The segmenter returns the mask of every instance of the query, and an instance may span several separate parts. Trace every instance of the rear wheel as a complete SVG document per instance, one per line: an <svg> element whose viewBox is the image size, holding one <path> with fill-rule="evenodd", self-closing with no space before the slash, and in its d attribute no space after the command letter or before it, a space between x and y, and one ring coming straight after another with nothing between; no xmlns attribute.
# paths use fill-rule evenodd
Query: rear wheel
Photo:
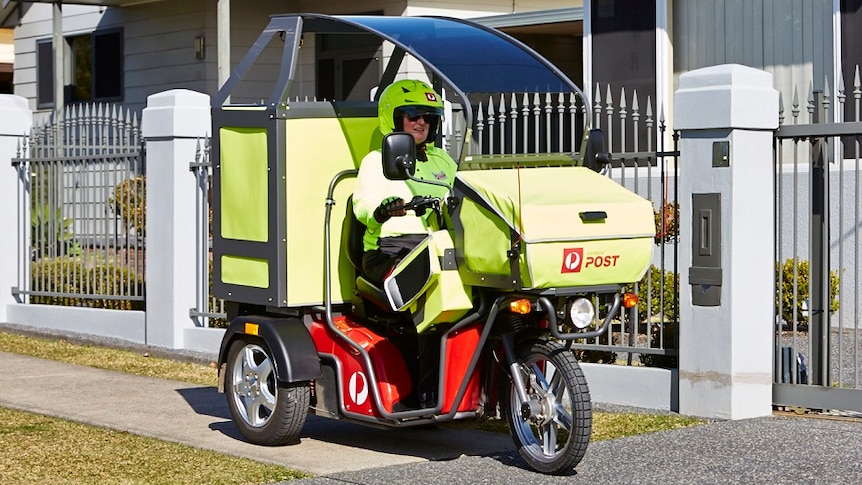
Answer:
<svg viewBox="0 0 862 485"><path fill-rule="evenodd" d="M275 365L271 354L263 343L238 340L232 344L229 350L225 378L225 388L232 417L241 434L251 442L259 445L274 446L297 442L307 415L310 399L310 387L308 383L302 383L295 386L278 388Z"/></svg>
<svg viewBox="0 0 862 485"><path fill-rule="evenodd" d="M518 354L519 368L525 387L528 402L522 402L512 381L507 384L501 400L501 406L517 449L529 466L542 473L561 474L572 470L582 459L586 451L591 433L592 417L589 390L583 373L572 353L560 344L546 341L537 341L523 347Z"/></svg>

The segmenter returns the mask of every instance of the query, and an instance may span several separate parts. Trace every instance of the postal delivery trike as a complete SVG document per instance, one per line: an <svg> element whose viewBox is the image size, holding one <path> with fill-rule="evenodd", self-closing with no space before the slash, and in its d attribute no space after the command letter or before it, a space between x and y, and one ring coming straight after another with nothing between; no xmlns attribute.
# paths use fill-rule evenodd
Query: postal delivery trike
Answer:
<svg viewBox="0 0 862 485"><path fill-rule="evenodd" d="M593 418L588 384L570 346L573 340L599 336L637 300L622 292L623 285L640 280L649 265L654 233L652 206L602 173L609 159L602 137L582 112L550 124L541 117L508 126L516 140L534 133L555 142L501 144L480 133L480 103L490 99L530 99L535 95L575 98L588 107L584 93L555 67L524 44L500 32L463 20L435 17L334 16L297 14L274 16L213 101L213 293L226 301L229 322L219 354L219 389L226 394L234 424L249 442L268 446L297 443L308 413L376 427L397 428L476 422L498 416L506 420L516 448L531 469L550 474L568 473L585 456ZM353 217L351 195L359 161L371 150L381 150L385 177L399 181L412 178L416 155L412 137L404 133L380 133L374 94L405 76L426 78L445 99L446 111L435 141L459 164L455 180L444 199L416 194L407 209L433 212L436 225L379 286L367 281L360 269L362 225ZM400 341L424 341L433 377L423 390L407 362L412 357ZM339 45L372 53L358 59L331 54Z"/></svg>

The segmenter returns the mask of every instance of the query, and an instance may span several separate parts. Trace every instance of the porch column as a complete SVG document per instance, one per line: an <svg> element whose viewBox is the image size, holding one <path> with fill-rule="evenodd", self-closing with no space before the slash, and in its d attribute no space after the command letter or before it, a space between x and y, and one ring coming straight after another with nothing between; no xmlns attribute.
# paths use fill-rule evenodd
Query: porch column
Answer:
<svg viewBox="0 0 862 485"><path fill-rule="evenodd" d="M7 306L16 304L16 298L12 293L12 288L20 285L19 277L30 279L29 256L20 261L19 244L24 245L25 254L29 255L30 227L29 221L19 221L19 208L17 204L24 204L27 208L25 214L29 215L29 189L25 190L23 183L29 183L29 180L20 181L18 170L11 163L11 158L27 156L20 152L24 147L23 135L30 134L33 118L27 99L14 95L0 95L0 165L0 191L6 202L0 213L0 227L4 228L5 237L0 238L0 278L0 321L8 322Z"/></svg>
<svg viewBox="0 0 862 485"><path fill-rule="evenodd" d="M774 305L774 197L773 132L778 126L778 93L773 87L772 74L732 63L700 69L681 75L675 96L674 125L680 132L680 318L679 341L679 407L682 414L723 419L738 419L768 415L771 411L773 359Z"/></svg>
<svg viewBox="0 0 862 485"><path fill-rule="evenodd" d="M188 310L195 306L196 271L195 262L195 175L190 171L189 163L194 161L198 140L207 137L211 128L209 96L189 90L174 89L149 96L142 117L142 134L146 141L147 152L146 161L147 190L146 199L146 344L171 348L184 348L184 330L195 327Z"/></svg>

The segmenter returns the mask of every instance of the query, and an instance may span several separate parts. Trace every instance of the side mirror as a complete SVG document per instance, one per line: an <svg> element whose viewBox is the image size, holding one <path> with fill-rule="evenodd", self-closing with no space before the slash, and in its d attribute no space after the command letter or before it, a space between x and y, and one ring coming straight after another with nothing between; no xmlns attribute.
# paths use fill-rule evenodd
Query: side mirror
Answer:
<svg viewBox="0 0 862 485"><path fill-rule="evenodd" d="M603 172L611 162L611 154L605 150L604 135L600 129L591 129L588 135L584 142L582 164L586 167L597 172Z"/></svg>
<svg viewBox="0 0 862 485"><path fill-rule="evenodd" d="M382 146L382 152L383 172L385 177L390 180L408 180L415 172L416 147L414 137L407 133L401 132L394 132L384 136Z"/></svg>

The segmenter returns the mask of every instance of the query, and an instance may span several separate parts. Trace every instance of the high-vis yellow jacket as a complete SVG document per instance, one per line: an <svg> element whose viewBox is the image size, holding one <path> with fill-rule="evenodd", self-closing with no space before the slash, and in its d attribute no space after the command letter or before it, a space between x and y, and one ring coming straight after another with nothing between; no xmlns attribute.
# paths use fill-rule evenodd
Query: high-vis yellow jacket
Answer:
<svg viewBox="0 0 862 485"><path fill-rule="evenodd" d="M366 225L367 229L363 239L365 251L378 249L378 238L410 234L427 234L432 211L428 211L418 218L413 211L408 211L406 216L392 217L382 224L375 220L374 211L384 199L393 196L401 197L407 203L416 195L432 196L445 199L450 191L446 187L409 180L403 181L389 180L383 175L381 151L376 150L366 154L361 163L353 197L354 213L358 220ZM457 166L450 156L443 150L432 145L426 145L427 161L417 160L414 177L423 180L432 180L452 186Z"/></svg>

